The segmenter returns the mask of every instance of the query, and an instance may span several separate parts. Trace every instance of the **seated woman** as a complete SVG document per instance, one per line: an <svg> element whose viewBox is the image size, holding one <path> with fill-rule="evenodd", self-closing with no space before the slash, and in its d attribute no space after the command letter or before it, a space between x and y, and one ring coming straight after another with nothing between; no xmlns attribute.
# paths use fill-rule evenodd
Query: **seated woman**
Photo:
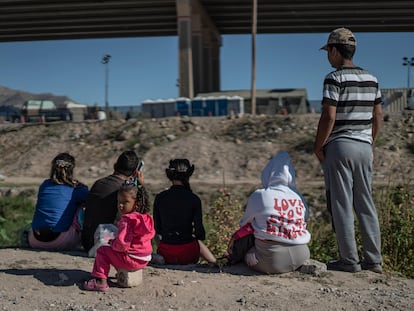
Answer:
<svg viewBox="0 0 414 311"><path fill-rule="evenodd" d="M164 257L165 263L170 264L184 264L197 263L201 257L210 263L215 263L216 259L201 240L205 240L205 231L202 220L202 207L200 198L192 192L189 182L190 177L194 171L194 165L190 165L189 159L176 159L170 161L169 166L166 170L166 174L172 185L169 189L160 193L155 197L153 213L156 233L160 240L158 244L157 253Z"/></svg>
<svg viewBox="0 0 414 311"><path fill-rule="evenodd" d="M75 158L67 153L61 153L52 160L51 166L50 179L46 179L41 185L38 191L38 196L32 223L32 229L28 235L29 244L32 248L58 250L64 250L75 249L80 246L80 239L81 229L78 220L78 214L81 210L86 200L88 192L88 188L73 178L73 172L75 165Z"/></svg>
<svg viewBox="0 0 414 311"><path fill-rule="evenodd" d="M295 172L290 158L287 152L281 151L270 161L262 171L261 178L263 188L255 191L249 197L244 215L240 222L241 228L251 223L254 233L254 245L245 256L245 261L248 266L257 271L265 273L284 273L296 270L311 256L307 244L310 240L310 234L306 228L306 221L308 213L305 201L295 187Z"/></svg>

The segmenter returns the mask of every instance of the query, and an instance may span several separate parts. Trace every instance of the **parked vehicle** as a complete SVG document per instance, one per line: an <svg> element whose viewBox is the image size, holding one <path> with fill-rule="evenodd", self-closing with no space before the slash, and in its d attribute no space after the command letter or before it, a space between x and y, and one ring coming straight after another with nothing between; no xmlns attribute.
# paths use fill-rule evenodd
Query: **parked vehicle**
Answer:
<svg viewBox="0 0 414 311"><path fill-rule="evenodd" d="M20 122L21 114L21 110L13 106L8 106L10 105L6 106L0 106L0 122L3 121L16 123Z"/></svg>
<svg viewBox="0 0 414 311"><path fill-rule="evenodd" d="M54 121L63 120L67 121L71 120L71 112L67 109L62 109L57 107L53 101L47 100L29 100L24 103L22 108L21 113L24 118L26 122L37 121Z"/></svg>

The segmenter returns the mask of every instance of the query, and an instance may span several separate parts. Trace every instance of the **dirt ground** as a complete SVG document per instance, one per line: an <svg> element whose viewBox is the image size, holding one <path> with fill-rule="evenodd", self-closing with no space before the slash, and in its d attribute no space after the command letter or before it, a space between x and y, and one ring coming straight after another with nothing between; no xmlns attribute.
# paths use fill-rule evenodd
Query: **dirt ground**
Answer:
<svg viewBox="0 0 414 311"><path fill-rule="evenodd" d="M106 293L88 292L81 289L82 282L88 278L94 259L85 257L82 252L72 252L60 253L19 249L0 249L0 292L1 310L17 310L21 311L50 310L80 311L105 310L237 310L372 310L414 310L414 280L409 280L387 273L381 275L366 271L353 274L342 272L327 272L318 277L297 272L280 275L258 275L242 264L221 268L213 268L203 265L175 266L149 266L144 269L143 277L144 283L134 288L119 288L114 282ZM114 271L110 275L115 283Z"/></svg>
<svg viewBox="0 0 414 311"><path fill-rule="evenodd" d="M37 189L42 180L48 177L51 159L59 152L69 151L76 157L77 163L75 170L76 177L89 186L98 178L111 174L116 157L125 149L133 148L145 162L145 177L148 188L154 193L168 186L164 171L170 159L177 157L188 157L195 165L196 169L191 181L193 190L204 197L221 187L247 193L260 185L260 172L270 158L283 148L291 154L298 176L298 188L305 194L313 212L324 207L323 196L324 192L322 171L312 151L313 143L319 115L314 114L298 116L248 116L236 119L218 118L175 118L155 120L117 120L101 122L65 123L38 125L0 124L0 195L8 195L27 188ZM404 279L389 271L381 275L365 271L358 273L327 272L318 277L297 272L272 276L255 274L242 264L220 269L201 265L181 267L174 266L148 267L144 270L144 285L126 289L113 286L108 293L86 292L80 289L82 282L89 277L93 261L82 253L57 253L4 247L0 252L0 310L243 310L414 310L414 280ZM408 146L414 146L414 117L406 114L388 115L374 152L374 185L399 184L409 185L414 179L414 155Z"/></svg>

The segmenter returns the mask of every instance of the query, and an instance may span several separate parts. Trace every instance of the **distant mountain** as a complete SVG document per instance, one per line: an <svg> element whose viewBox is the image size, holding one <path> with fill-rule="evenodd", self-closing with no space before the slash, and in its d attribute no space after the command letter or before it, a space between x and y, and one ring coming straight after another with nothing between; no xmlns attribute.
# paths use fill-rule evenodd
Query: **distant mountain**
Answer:
<svg viewBox="0 0 414 311"><path fill-rule="evenodd" d="M7 105L16 107L20 109L24 102L28 100L51 100L59 107L64 106L64 101L70 101L76 103L76 102L66 96L59 96L49 93L35 94L23 91L18 90L14 90L6 87L0 86L0 106L5 106Z"/></svg>

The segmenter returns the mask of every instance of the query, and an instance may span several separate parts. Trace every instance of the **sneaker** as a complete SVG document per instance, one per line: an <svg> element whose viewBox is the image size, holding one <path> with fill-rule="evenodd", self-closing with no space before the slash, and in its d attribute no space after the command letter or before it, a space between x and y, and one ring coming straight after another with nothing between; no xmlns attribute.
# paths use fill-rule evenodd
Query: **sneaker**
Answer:
<svg viewBox="0 0 414 311"><path fill-rule="evenodd" d="M361 265L359 264L346 264L344 263L340 260L332 260L334 261L329 261L327 264L327 268L328 270L339 271L355 273L356 272L360 272L361 270Z"/></svg>
<svg viewBox="0 0 414 311"><path fill-rule="evenodd" d="M377 273L382 274L383 271L382 268L381 264L366 263L362 263L362 265L361 265L363 270L368 270Z"/></svg>

